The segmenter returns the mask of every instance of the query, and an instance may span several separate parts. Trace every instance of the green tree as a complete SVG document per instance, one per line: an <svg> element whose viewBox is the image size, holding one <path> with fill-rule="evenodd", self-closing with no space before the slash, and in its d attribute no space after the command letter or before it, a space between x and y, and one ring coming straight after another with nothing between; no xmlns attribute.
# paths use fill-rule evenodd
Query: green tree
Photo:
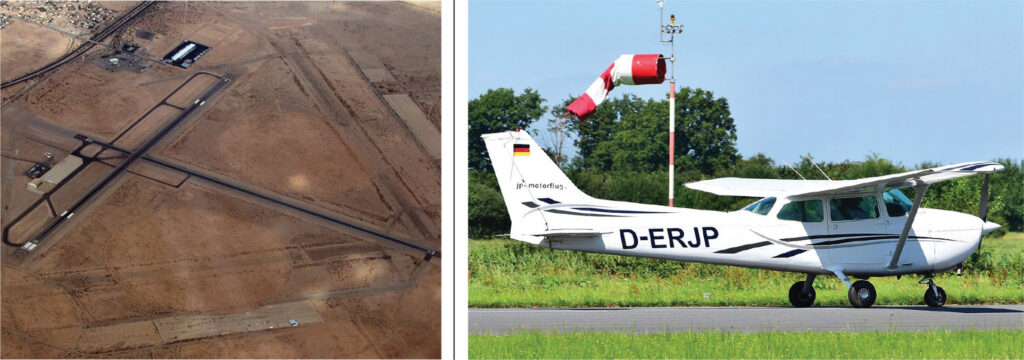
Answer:
<svg viewBox="0 0 1024 360"><path fill-rule="evenodd" d="M990 218L1005 226L1007 230L1019 232L1024 231L1024 173L1022 169L1024 165L1024 160L999 159L995 161L1004 165L1004 170L992 175L990 183L990 202L994 199L1001 202L1001 208L994 210L990 204L989 210Z"/></svg>
<svg viewBox="0 0 1024 360"><path fill-rule="evenodd" d="M774 161L763 153L759 153L755 155L738 161L734 167L720 168L714 177L731 177L750 178L773 179L780 178L780 168L777 168Z"/></svg>
<svg viewBox="0 0 1024 360"><path fill-rule="evenodd" d="M509 232L511 222L495 176L491 170L469 170L468 183L468 200L469 236L476 238L488 237Z"/></svg>
<svg viewBox="0 0 1024 360"><path fill-rule="evenodd" d="M634 95L626 94L602 103L594 114L585 121L574 119L568 123L567 129L576 135L576 145L579 150L579 158L576 165L582 168L623 171L641 171L664 170L667 166L668 144L668 100L644 100ZM696 170L704 174L713 174L715 169L734 165L740 157L736 149L736 128L728 108L728 102L723 98L715 98L713 92L685 87L676 92L676 164L679 171ZM554 116L563 116L571 99L567 99L562 105L552 110Z"/></svg>
<svg viewBox="0 0 1024 360"><path fill-rule="evenodd" d="M705 174L712 174L715 168L731 166L740 158L736 146L737 137L735 124L725 98L715 98L711 91L684 87L677 92L676 99L677 120L682 119L676 126L677 163L684 169L696 169ZM680 162L680 154L685 161Z"/></svg>
<svg viewBox="0 0 1024 360"><path fill-rule="evenodd" d="M486 147L480 135L488 133L511 130L516 128L525 129L542 116L547 111L547 107L542 105L546 101L538 93L529 88L525 89L521 95L516 95L514 90L509 88L498 88L489 90L477 98L469 102L468 110L469 140L469 159L468 164L470 169L491 170L489 158L486 153Z"/></svg>

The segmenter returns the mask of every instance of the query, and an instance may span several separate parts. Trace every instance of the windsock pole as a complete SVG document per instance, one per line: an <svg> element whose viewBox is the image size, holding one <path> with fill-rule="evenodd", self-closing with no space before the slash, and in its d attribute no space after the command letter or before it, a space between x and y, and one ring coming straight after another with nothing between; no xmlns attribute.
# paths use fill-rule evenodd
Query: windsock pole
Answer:
<svg viewBox="0 0 1024 360"><path fill-rule="evenodd" d="M671 50L671 56L667 59L671 62L669 102L670 107L669 116L669 163L668 170L669 174L668 181L668 206L674 206L674 172L675 138L674 134L675 130L675 89L674 66L675 59L674 48L674 35L683 33L683 25L676 25L674 13L671 15L669 24L664 24L663 10L664 0L658 0L660 18L660 28L659 41L663 43L668 43ZM665 39L665 35L668 35L668 40Z"/></svg>
<svg viewBox="0 0 1024 360"><path fill-rule="evenodd" d="M668 202L668 206L672 207L674 200L674 164L675 144L674 140L675 124L675 87L674 78L670 82L669 105L670 105L669 118L669 167Z"/></svg>

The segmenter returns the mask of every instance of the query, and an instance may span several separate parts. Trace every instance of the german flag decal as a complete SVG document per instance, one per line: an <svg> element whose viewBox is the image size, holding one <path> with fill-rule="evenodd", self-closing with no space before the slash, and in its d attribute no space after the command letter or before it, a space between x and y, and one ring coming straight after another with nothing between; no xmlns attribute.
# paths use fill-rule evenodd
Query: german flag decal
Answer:
<svg viewBox="0 0 1024 360"><path fill-rule="evenodd" d="M513 147L514 152L514 156L529 156L530 152L530 148L529 144L514 144Z"/></svg>

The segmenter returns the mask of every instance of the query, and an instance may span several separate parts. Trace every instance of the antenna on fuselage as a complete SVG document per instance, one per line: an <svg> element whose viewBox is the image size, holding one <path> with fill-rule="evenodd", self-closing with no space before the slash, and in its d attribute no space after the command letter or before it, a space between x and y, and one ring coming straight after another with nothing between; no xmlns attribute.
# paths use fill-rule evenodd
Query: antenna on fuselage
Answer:
<svg viewBox="0 0 1024 360"><path fill-rule="evenodd" d="M787 161L783 160L783 161L786 165L788 167L793 171L802 179L806 181L807 179L802 176L795 168L790 165Z"/></svg>
<svg viewBox="0 0 1024 360"><path fill-rule="evenodd" d="M824 177L830 181L832 181L832 180L816 163L809 155L804 156L811 162L814 166Z"/></svg>

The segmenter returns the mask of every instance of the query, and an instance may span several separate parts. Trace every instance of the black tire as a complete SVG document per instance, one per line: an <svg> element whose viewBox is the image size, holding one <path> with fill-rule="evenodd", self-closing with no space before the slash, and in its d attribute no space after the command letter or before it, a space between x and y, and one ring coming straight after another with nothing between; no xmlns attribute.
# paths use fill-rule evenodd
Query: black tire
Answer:
<svg viewBox="0 0 1024 360"><path fill-rule="evenodd" d="M876 292L872 284L865 280L860 280L853 283L848 292L848 297L852 305L856 308L867 308L872 306L876 298Z"/></svg>
<svg viewBox="0 0 1024 360"><path fill-rule="evenodd" d="M809 293L805 294L803 293L804 281L798 281L792 285L789 291L789 299L792 305L798 308L811 306L814 302L816 297L815 291L812 286Z"/></svg>
<svg viewBox="0 0 1024 360"><path fill-rule="evenodd" d="M926 304L930 307L943 307L946 300L946 294L943 288L936 286L938 294L938 296L936 296L934 291L930 288L927 289L924 298Z"/></svg>

